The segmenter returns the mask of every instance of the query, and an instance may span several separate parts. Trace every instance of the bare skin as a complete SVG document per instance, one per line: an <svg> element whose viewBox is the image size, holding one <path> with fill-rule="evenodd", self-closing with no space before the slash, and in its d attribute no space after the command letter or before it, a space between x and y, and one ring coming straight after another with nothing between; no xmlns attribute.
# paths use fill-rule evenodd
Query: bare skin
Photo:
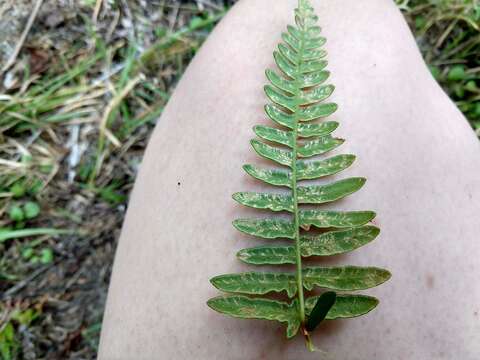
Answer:
<svg viewBox="0 0 480 360"><path fill-rule="evenodd" d="M348 140L335 153L355 153L358 158L353 167L328 180L365 175L369 180L361 191L333 205L336 209L375 210L382 233L374 242L347 255L324 260L318 264L371 265L388 268L394 274L390 282L366 292L381 299L379 307L364 317L327 323L314 332L313 342L336 359L420 359L454 359L471 360L480 358L480 254L478 205L480 201L480 145L464 118L431 77L399 12L390 0L313 0L328 42L330 81L337 87L332 99L339 104L339 110L330 118L342 124L335 134ZM234 230L230 222L237 217L266 215L240 206L230 198L234 191L273 190L243 173L243 163L268 164L257 156L249 146L253 124L270 124L263 113L264 68L273 67L272 53L286 24L293 21L294 0L241 0L217 27L188 68L160 120L151 140L134 190L117 253L103 326L99 359L318 359L319 355L306 352L302 336L286 341L283 325L267 321L234 319L217 314L206 306L206 300L219 294L207 281L214 275L251 269L235 259L236 250L262 243Z"/></svg>

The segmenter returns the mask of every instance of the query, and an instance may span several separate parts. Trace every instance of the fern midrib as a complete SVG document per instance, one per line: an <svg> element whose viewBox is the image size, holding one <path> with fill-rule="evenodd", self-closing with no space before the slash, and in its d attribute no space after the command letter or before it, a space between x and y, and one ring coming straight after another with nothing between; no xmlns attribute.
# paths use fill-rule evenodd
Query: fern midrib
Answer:
<svg viewBox="0 0 480 360"><path fill-rule="evenodd" d="M302 266L302 262L300 238L300 229L297 190L297 156L298 149L297 145L298 135L298 128L301 90L299 78L301 65L303 61L302 56L304 48L304 27L301 30L300 46L299 53L298 52L299 60L296 65L296 72L294 81L296 90L295 97L296 101L294 115L294 138L292 162L292 194L294 209L295 242L296 258L296 280L298 291L299 310L300 322L303 330L305 333L305 306L303 286ZM298 0L298 6L301 10L301 0Z"/></svg>

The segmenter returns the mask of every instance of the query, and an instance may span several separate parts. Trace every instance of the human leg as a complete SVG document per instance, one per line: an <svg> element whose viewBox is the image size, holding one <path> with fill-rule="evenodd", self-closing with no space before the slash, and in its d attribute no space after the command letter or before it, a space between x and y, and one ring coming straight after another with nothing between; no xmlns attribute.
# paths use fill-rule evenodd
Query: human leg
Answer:
<svg viewBox="0 0 480 360"><path fill-rule="evenodd" d="M339 359L474 359L480 352L479 332L480 290L478 285L480 245L477 241L480 222L473 209L480 199L480 146L461 115L429 75L406 25L392 2L385 0L362 1L313 1L328 42L330 81L337 87L332 99L339 104L339 111L331 117L342 124L335 134L348 140L335 153L355 153L359 158L353 167L333 178L342 178L348 175L365 176L369 179L362 191L338 203L333 208L376 210L382 234L374 243L335 260L339 264L374 265L390 269L394 276L389 282L368 292L381 298L379 307L365 317L337 322L318 332L314 340L319 347L329 351ZM258 216L258 212L239 207L229 198L233 192L270 188L248 177L240 167L245 163L263 163L250 148L251 126L270 123L263 114L263 69L273 66L272 52L286 24L292 22L295 1L245 0L237 4L211 35L189 67L161 118L149 145L135 188L117 252L100 347L100 358L247 359L318 358L305 352L302 338L285 341L283 325L254 320L242 321L221 316L206 307L205 300L219 293L207 283L211 276L253 268L240 264L234 255L238 249L253 246L256 241L235 231L229 223L237 217Z"/></svg>

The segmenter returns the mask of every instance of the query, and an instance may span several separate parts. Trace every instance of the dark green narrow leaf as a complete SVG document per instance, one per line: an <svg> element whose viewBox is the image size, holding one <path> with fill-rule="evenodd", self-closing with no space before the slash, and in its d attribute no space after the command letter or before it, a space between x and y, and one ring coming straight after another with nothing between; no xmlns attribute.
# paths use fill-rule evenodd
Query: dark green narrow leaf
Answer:
<svg viewBox="0 0 480 360"><path fill-rule="evenodd" d="M294 146L295 140L292 131L285 131L270 127L261 125L256 125L253 129L257 136L269 141L276 142L280 144L292 147Z"/></svg>
<svg viewBox="0 0 480 360"><path fill-rule="evenodd" d="M334 305L328 313L325 319L330 320L341 318L349 318L361 316L373 310L378 304L378 300L374 297L363 295L338 294ZM318 296L309 297L305 302L305 311L308 316L311 312L318 299Z"/></svg>
<svg viewBox="0 0 480 360"><path fill-rule="evenodd" d="M287 220L279 219L238 219L233 222L233 226L238 230L247 234L264 238L288 238L293 239L295 236L295 229L292 222Z"/></svg>
<svg viewBox="0 0 480 360"><path fill-rule="evenodd" d="M255 139L251 139L251 144L257 153L261 156L274 161L282 165L291 166L293 156L291 151L286 151L263 143Z"/></svg>
<svg viewBox="0 0 480 360"><path fill-rule="evenodd" d="M321 137L314 140L305 141L304 144L298 147L297 150L298 155L302 157L311 157L311 156L323 154L330 151L343 144L344 140L339 138L333 138L330 134L325 136Z"/></svg>
<svg viewBox="0 0 480 360"><path fill-rule="evenodd" d="M354 177L341 180L326 185L300 186L297 189L297 199L299 203L318 204L335 201L353 193L359 190L365 183L367 179L360 177Z"/></svg>
<svg viewBox="0 0 480 360"><path fill-rule="evenodd" d="M289 171L273 169L268 169L260 168L250 164L246 164L242 167L248 174L255 178L263 181L269 184L278 186L282 186L291 187L291 172Z"/></svg>
<svg viewBox="0 0 480 360"><path fill-rule="evenodd" d="M292 81L287 80L284 78L278 75L275 71L268 69L267 69L265 73L267 78L268 78L271 83L278 88L293 95L294 95L296 91L296 87L294 85Z"/></svg>
<svg viewBox="0 0 480 360"><path fill-rule="evenodd" d="M292 115L286 113L273 104L267 104L265 107L265 111L269 118L280 125L287 127L290 129L294 129L294 119Z"/></svg>
<svg viewBox="0 0 480 360"><path fill-rule="evenodd" d="M299 219L301 227L307 228L311 225L321 228L327 228L331 227L340 228L344 228L360 226L366 224L374 218L376 214L372 211L341 211L319 210L301 210L299 213Z"/></svg>
<svg viewBox="0 0 480 360"><path fill-rule="evenodd" d="M353 163L355 159L355 155L349 154L342 154L324 160L318 161L306 161L298 160L296 164L297 170L297 180L316 179L325 176L332 175L337 173L349 167Z"/></svg>
<svg viewBox="0 0 480 360"><path fill-rule="evenodd" d="M338 127L339 123L335 121L327 121L318 124L314 123L300 123L298 126L298 136L306 138L316 136L324 136L329 134L335 130Z"/></svg>
<svg viewBox="0 0 480 360"><path fill-rule="evenodd" d="M248 319L256 319L275 320L281 322L285 322L288 324L287 331L287 337L291 339L297 332L300 324L298 318L297 303L289 304L285 302L261 298L252 298L245 296L234 296L220 296L208 300L207 305L214 310L221 313L234 317Z"/></svg>
<svg viewBox="0 0 480 360"><path fill-rule="evenodd" d="M374 267L343 266L341 267L308 267L303 270L303 281L304 287L308 290L312 290L315 286L319 287L342 291L346 291L363 290L377 286L388 280L392 275L386 270Z"/></svg>
<svg viewBox="0 0 480 360"><path fill-rule="evenodd" d="M336 292L325 292L319 296L317 301L315 305L311 311L308 319L306 325L306 331L312 332L325 318L330 310L334 306L336 299Z"/></svg>
<svg viewBox="0 0 480 360"><path fill-rule="evenodd" d="M267 193L245 192L238 192L232 195L233 199L243 205L255 208L262 209L269 209L275 211L281 211L285 210L291 212L293 211L293 201L291 195L273 194Z"/></svg>
<svg viewBox="0 0 480 360"><path fill-rule="evenodd" d="M227 274L214 277L210 281L219 290L227 292L248 294L255 295L262 295L271 292L279 292L286 291L288 296L291 298L296 294L297 288L295 274L285 273L248 272L241 273Z"/></svg>

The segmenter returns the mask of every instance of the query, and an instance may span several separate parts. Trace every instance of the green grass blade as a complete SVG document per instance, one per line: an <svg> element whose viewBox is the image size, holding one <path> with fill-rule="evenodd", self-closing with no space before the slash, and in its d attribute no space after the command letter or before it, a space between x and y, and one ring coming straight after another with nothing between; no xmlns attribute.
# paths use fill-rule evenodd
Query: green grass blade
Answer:
<svg viewBox="0 0 480 360"><path fill-rule="evenodd" d="M27 229L12 230L8 229L0 229L0 242L3 242L7 240L20 238L27 237L38 236L42 235L55 236L74 233L74 231L70 230L50 228L31 228Z"/></svg>

